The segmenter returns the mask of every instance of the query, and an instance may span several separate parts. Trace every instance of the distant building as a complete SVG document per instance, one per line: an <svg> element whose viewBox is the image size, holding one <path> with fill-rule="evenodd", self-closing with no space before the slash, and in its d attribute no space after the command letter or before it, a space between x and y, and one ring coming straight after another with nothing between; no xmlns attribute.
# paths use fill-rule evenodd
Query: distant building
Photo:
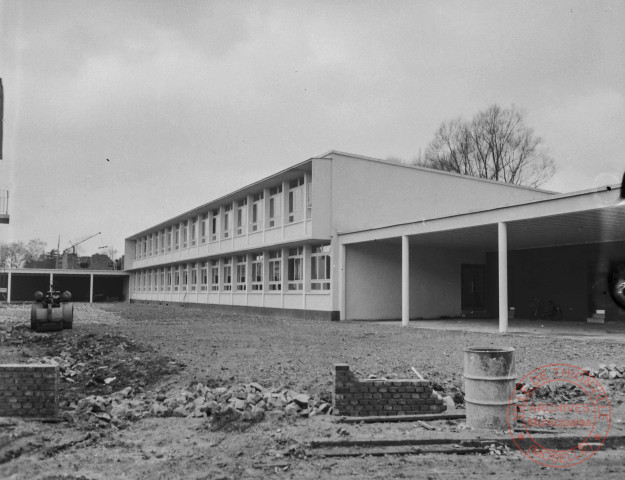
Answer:
<svg viewBox="0 0 625 480"><path fill-rule="evenodd" d="M613 262L625 261L625 207L619 197L620 187L560 195L550 192L333 151L301 163L126 238L125 267L130 274L130 300L142 302L201 304L230 309L336 319L396 319L477 316L499 318L505 330L509 312L528 318L535 313L536 299L557 305L565 320L585 320L595 309L610 308L615 315L624 313L597 291L596 281L607 276Z"/></svg>

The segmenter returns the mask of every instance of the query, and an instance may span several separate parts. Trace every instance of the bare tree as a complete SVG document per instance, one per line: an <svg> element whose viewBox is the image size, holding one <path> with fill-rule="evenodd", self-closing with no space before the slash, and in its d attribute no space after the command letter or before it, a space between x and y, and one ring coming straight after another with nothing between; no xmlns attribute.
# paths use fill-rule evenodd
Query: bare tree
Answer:
<svg viewBox="0 0 625 480"><path fill-rule="evenodd" d="M0 266L6 268L20 268L24 267L25 263L38 260L45 256L46 243L39 239L34 239L25 244L23 241L12 242L7 244L0 244Z"/></svg>
<svg viewBox="0 0 625 480"><path fill-rule="evenodd" d="M533 187L538 187L552 177L555 172L555 162L545 151L542 138L535 135L533 129L524 125L524 113L514 106L504 110L496 104L483 111L478 112L470 122L460 118L442 123L422 157L418 158L417 164L431 168L515 184Z"/></svg>

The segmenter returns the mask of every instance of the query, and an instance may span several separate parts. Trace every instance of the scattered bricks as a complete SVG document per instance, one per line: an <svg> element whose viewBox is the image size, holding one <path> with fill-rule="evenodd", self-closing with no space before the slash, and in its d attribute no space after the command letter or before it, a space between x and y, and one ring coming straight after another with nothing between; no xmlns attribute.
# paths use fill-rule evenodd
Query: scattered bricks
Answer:
<svg viewBox="0 0 625 480"><path fill-rule="evenodd" d="M16 416L33 417L56 416L58 412L58 398L59 366L54 364L29 364L25 365L11 364L0 365L0 416Z"/></svg>
<svg viewBox="0 0 625 480"><path fill-rule="evenodd" d="M334 414L346 416L393 415L401 415L414 414L422 412L443 412L446 408L441 399L437 398L429 381L421 379L388 380L376 379L359 380L349 369L347 364L336 364L334 374Z"/></svg>

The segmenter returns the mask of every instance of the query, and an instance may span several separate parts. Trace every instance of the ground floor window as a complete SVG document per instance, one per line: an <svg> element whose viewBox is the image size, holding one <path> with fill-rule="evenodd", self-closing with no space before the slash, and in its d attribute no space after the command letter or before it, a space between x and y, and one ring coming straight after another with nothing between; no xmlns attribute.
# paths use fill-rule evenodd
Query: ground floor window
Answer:
<svg viewBox="0 0 625 480"><path fill-rule="evenodd" d="M193 263L192 265L191 263L190 290L192 291L196 291L197 287L198 277L198 265L197 263Z"/></svg>
<svg viewBox="0 0 625 480"><path fill-rule="evenodd" d="M201 262L193 262L159 268L140 270L134 274L134 291L140 292L177 291L205 292L232 291L243 293L249 290L256 292L279 292L286 290L293 293L306 291L329 292L331 288L331 248L329 244L312 244L309 248L302 245L285 249L269 250L227 257L215 258Z"/></svg>
<svg viewBox="0 0 625 480"><path fill-rule="evenodd" d="M180 287L180 266L178 265L174 267L172 267L173 271L173 290L175 291L179 291Z"/></svg>
<svg viewBox="0 0 625 480"><path fill-rule="evenodd" d="M214 291L218 291L219 289L219 259L215 259L211 261L211 290Z"/></svg>
<svg viewBox="0 0 625 480"><path fill-rule="evenodd" d="M207 291L208 287L208 262L202 262L201 264L200 275L200 290L203 291Z"/></svg>
<svg viewBox="0 0 625 480"><path fill-rule="evenodd" d="M288 290L290 291L303 290L303 261L304 263L303 247L289 248L288 267Z"/></svg>
<svg viewBox="0 0 625 480"><path fill-rule="evenodd" d="M237 275L236 280L236 291L246 291L246 263L247 259L246 255L236 256L237 261L236 270Z"/></svg>
<svg viewBox="0 0 625 480"><path fill-rule="evenodd" d="M187 264L185 264L180 266L181 272L181 289L182 291L186 291L189 284L189 269Z"/></svg>
<svg viewBox="0 0 625 480"><path fill-rule="evenodd" d="M225 291L232 291L232 259L228 257L223 259L223 284L222 289Z"/></svg>
<svg viewBox="0 0 625 480"><path fill-rule="evenodd" d="M278 250L269 252L269 263L268 268L269 270L268 287L270 291L278 291L282 290L281 280L281 276L282 260L281 261L282 254L280 250Z"/></svg>
<svg viewBox="0 0 625 480"><path fill-rule="evenodd" d="M263 261L264 257L262 253L258 253L256 254L252 254L251 261L251 289L254 291L263 291Z"/></svg>
<svg viewBox="0 0 625 480"><path fill-rule="evenodd" d="M330 256L330 245L318 245L312 247L311 260L311 290L330 290L331 261Z"/></svg>

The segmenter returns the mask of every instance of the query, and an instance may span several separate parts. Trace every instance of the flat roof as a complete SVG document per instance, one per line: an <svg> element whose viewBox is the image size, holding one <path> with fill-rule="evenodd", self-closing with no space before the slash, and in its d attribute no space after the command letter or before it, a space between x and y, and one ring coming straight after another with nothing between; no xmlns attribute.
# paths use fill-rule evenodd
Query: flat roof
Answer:
<svg viewBox="0 0 625 480"><path fill-rule="evenodd" d="M508 249L524 249L550 246L625 241L625 199L622 195L623 187L618 184L594 189L556 195L551 197L510 205L399 224L348 232L338 232L340 243L350 244L374 241L396 241L405 234L413 245L459 248L477 247L497 250L497 225L504 222L508 227Z"/></svg>

